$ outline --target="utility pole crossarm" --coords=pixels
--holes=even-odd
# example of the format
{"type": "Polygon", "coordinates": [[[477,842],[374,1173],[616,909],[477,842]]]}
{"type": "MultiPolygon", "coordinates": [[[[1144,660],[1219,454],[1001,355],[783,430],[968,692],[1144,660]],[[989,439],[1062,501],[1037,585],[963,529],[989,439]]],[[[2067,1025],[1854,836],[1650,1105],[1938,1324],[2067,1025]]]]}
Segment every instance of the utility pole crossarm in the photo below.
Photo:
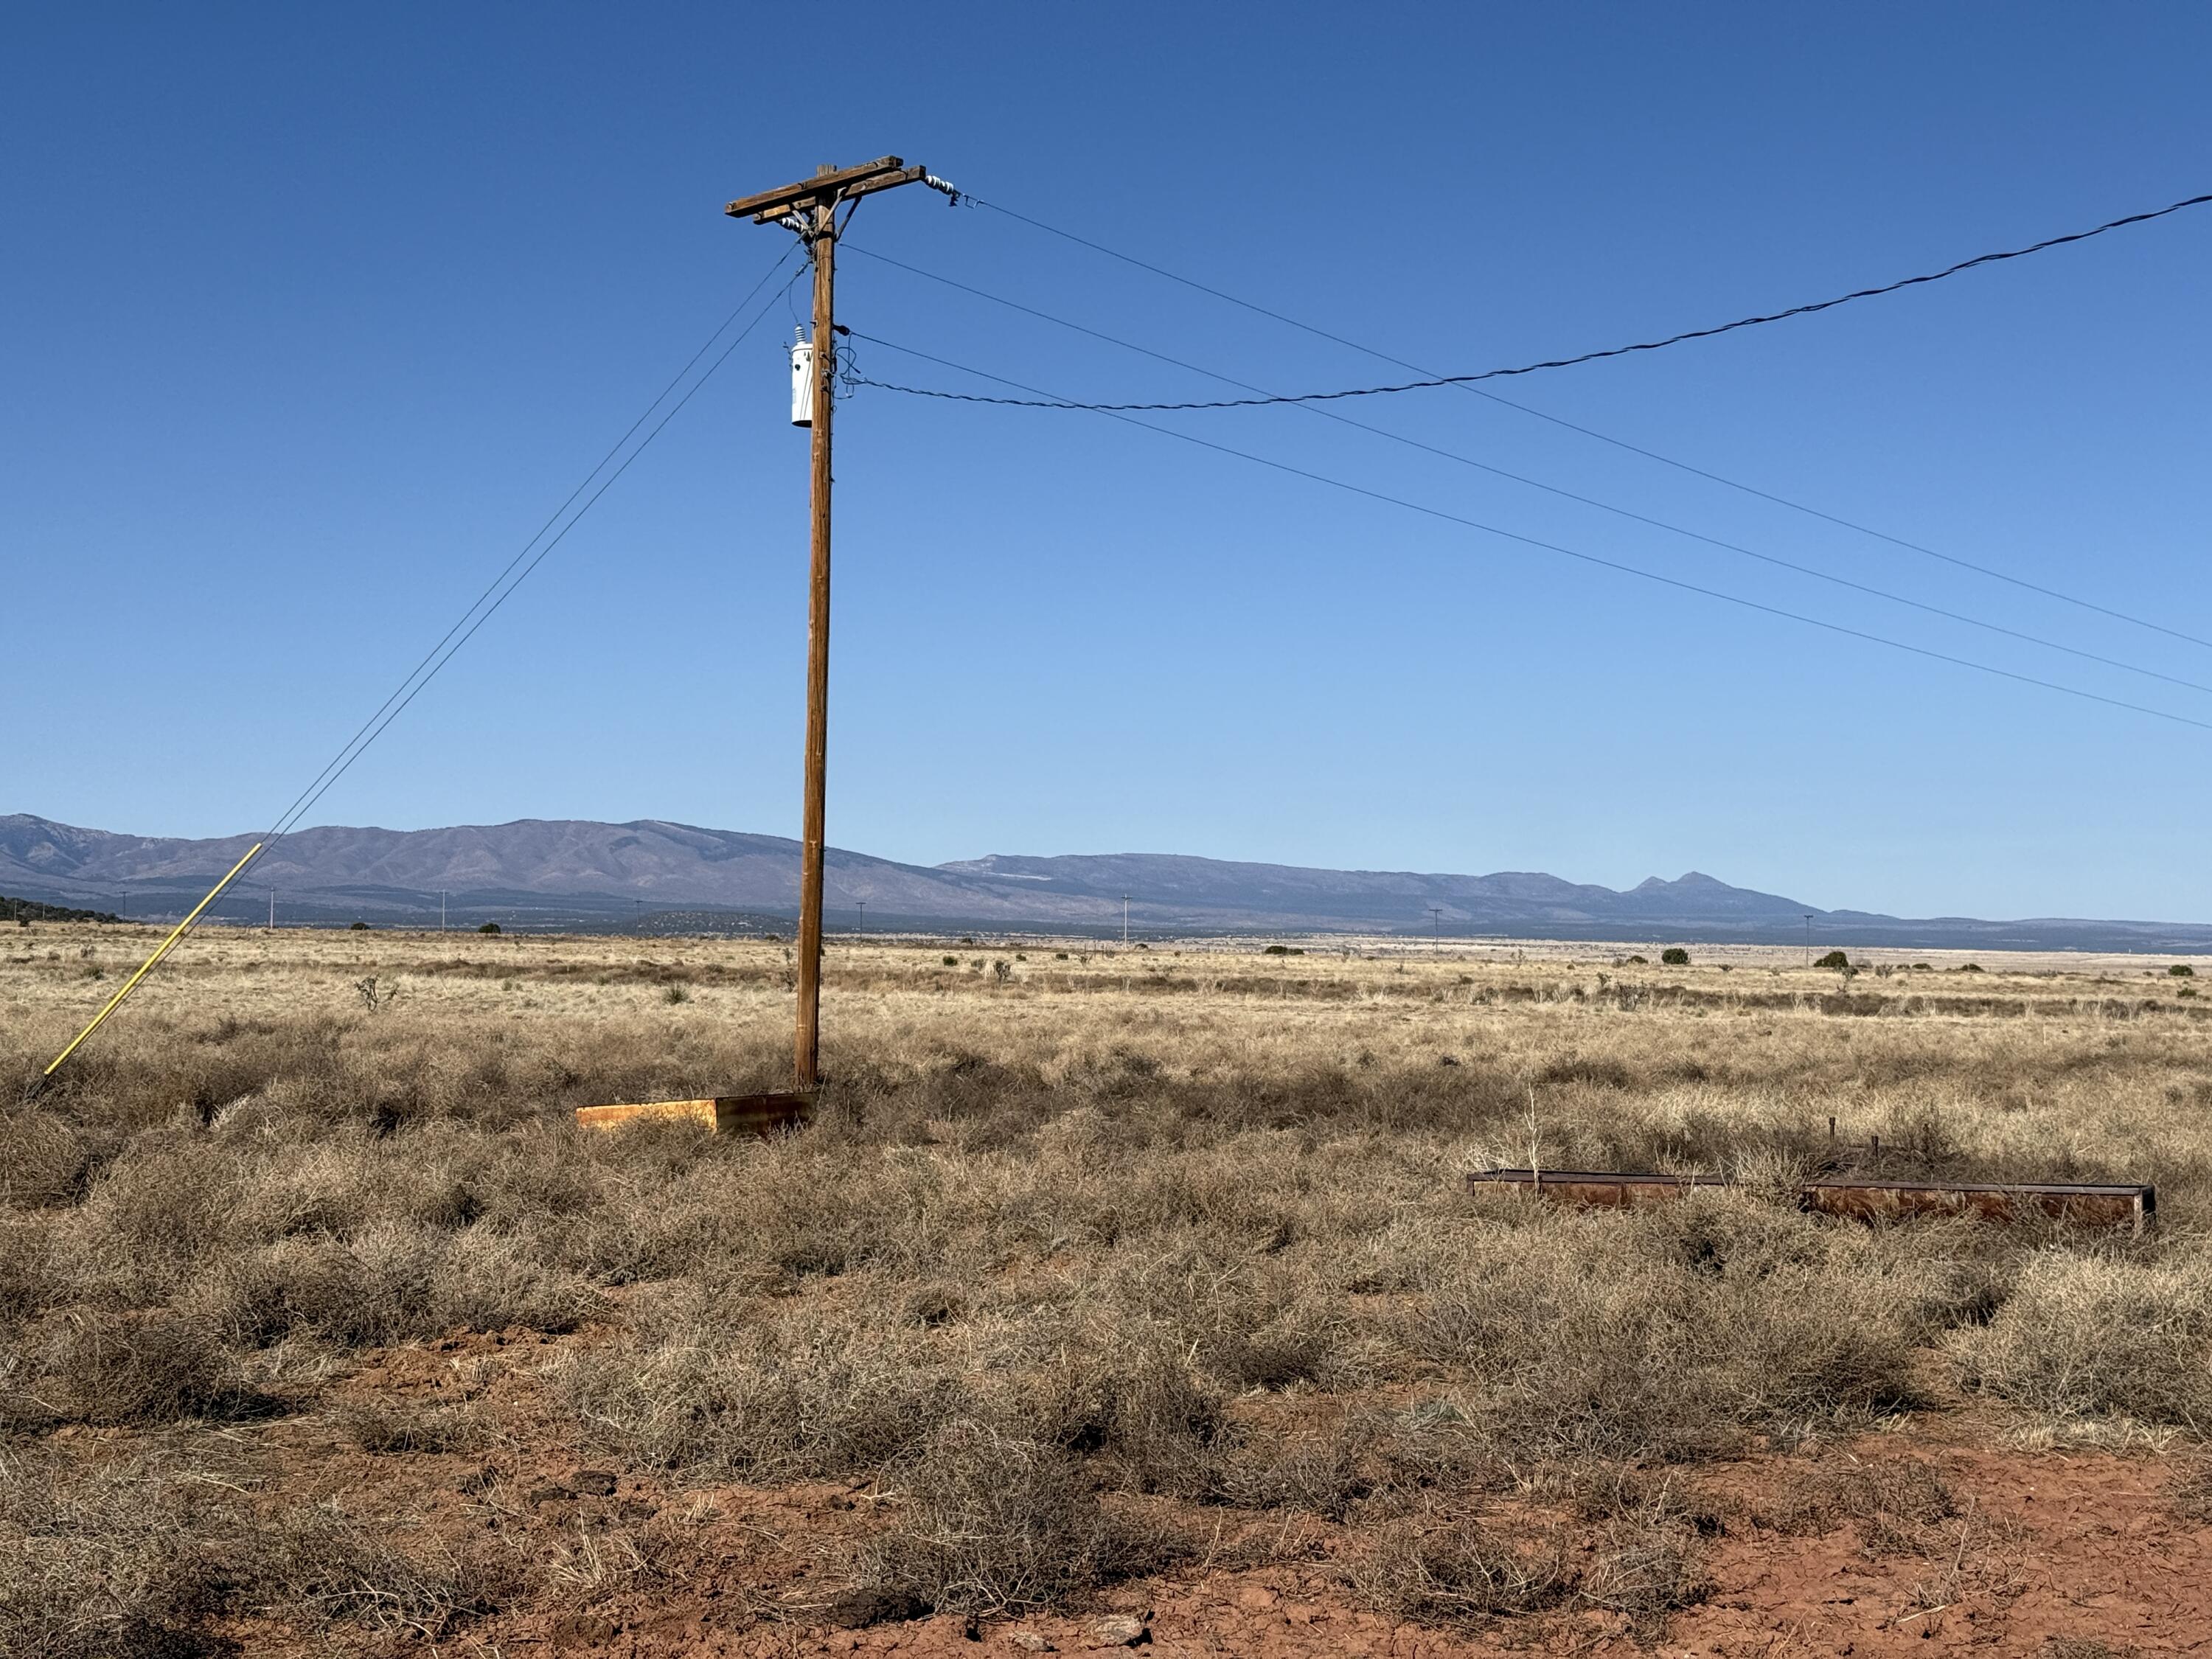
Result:
{"type": "Polygon", "coordinates": [[[755,218],[757,222],[769,222],[799,207],[816,204],[824,198],[840,198],[868,191],[898,184],[919,181],[926,174],[922,167],[906,167],[898,156],[886,156],[872,162],[842,169],[823,168],[811,179],[730,202],[725,208],[726,216],[755,218]],[[889,179],[885,175],[900,173],[907,176],[889,179]]]}
{"type": "MultiPolygon", "coordinates": [[[[899,185],[923,181],[927,177],[926,167],[917,165],[843,186],[832,192],[819,192],[785,205],[780,205],[750,215],[756,224],[783,223],[794,217],[804,218],[808,213],[899,185]]],[[[734,213],[736,204],[725,211],[734,213]]]]}

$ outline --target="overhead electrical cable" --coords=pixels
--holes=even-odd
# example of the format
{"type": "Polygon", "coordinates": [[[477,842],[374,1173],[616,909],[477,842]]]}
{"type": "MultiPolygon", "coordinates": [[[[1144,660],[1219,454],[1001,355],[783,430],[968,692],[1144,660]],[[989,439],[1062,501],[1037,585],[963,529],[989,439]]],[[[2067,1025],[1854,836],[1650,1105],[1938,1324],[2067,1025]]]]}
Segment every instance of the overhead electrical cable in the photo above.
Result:
{"type": "Polygon", "coordinates": [[[749,336],[783,293],[781,289],[744,327],[550,540],[537,544],[659,407],[751,301],[792,256],[788,249],[657,397],[556,512],[506,567],[311,784],[270,829],[270,844],[289,832],[528,577],[749,336]]]}
{"type": "Polygon", "coordinates": [[[2027,246],[1982,254],[1936,270],[1763,314],[1749,316],[1727,323],[1680,331],[1656,339],[1587,351],[1573,356],[1454,375],[1437,375],[1414,381],[1291,394],[1272,394],[1240,399],[1133,403],[1007,399],[979,395],[908,389],[915,395],[937,396],[960,401],[1006,403],[1024,406],[1103,412],[1165,412],[1223,410],[1389,395],[1524,375],[1650,351],[1825,311],[1852,302],[1936,282],[1986,264],[2018,258],[2157,219],[2212,202],[2212,192],[2106,222],[2090,229],[2047,238],[2027,246]]]}
{"type": "MultiPolygon", "coordinates": [[[[1097,409],[1071,402],[1060,406],[1099,413],[1153,433],[1359,496],[1656,584],[1911,654],[2104,705],[2210,732],[2211,722],[1987,664],[1753,599],[1522,533],[1146,421],[1121,411],[1097,409]]],[[[1053,395],[1040,388],[854,329],[849,337],[1042,398],[1053,395]]]]}
{"type": "MultiPolygon", "coordinates": [[[[2212,686],[1921,600],[1735,543],[1559,486],[1310,404],[1298,404],[1298,410],[1397,443],[1566,500],[1826,583],[2076,658],[2211,696],[2212,686]]],[[[847,251],[1088,337],[1213,380],[1253,391],[1263,390],[1252,384],[858,246],[848,245],[847,251]]],[[[908,389],[854,374],[847,377],[852,384],[884,390],[908,389]]]]}
{"type": "MultiPolygon", "coordinates": [[[[1460,389],[1510,410],[1705,480],[1944,563],[2121,622],[2210,650],[2212,640],[1923,544],[1710,470],[1503,396],[1492,389],[1462,381],[1460,389]]],[[[963,200],[1309,335],[1423,375],[1436,376],[1438,371],[1259,304],[997,204],[965,193],[963,200]]],[[[2113,222],[2113,225],[2130,223],[2203,202],[2196,197],[2154,215],[2113,222]]]]}
{"type": "MultiPolygon", "coordinates": [[[[441,651],[488,601],[494,601],[493,597],[503,583],[612,460],[744,312],[790,258],[794,250],[787,249],[784,255],[773,264],[676,374],[562,502],[477,597],[399,684],[380,708],[374,711],[325,766],[272,824],[266,835],[278,838],[297,822],[299,815],[309,810],[331,781],[334,783],[333,769],[350,763],[350,758],[357,754],[356,744],[366,747],[365,740],[374,741],[368,734],[376,723],[404,696],[410,695],[410,689],[428,668],[432,674],[438,671],[429,666],[441,651]]],[[[757,317],[744,332],[757,325],[757,317]]],[[[787,282],[778,297],[790,287],[787,282]]]]}

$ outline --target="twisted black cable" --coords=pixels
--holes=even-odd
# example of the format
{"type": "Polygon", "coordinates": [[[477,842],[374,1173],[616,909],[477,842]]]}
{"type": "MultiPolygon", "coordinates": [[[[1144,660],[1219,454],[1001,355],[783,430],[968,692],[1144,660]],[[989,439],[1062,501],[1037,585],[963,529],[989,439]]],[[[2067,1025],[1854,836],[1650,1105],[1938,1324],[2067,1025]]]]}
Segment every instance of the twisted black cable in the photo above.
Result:
{"type": "Polygon", "coordinates": [[[2160,218],[2212,202],[2212,192],[2180,200],[2165,207],[2112,220],[2089,229],[2047,238],[2023,247],[1984,253],[1938,270],[1816,301],[1646,341],[1521,365],[1392,384],[1303,393],[1260,396],[1246,398],[1170,402],[1112,403],[1004,397],[885,384],[881,388],[915,396],[1009,406],[1117,413],[1197,411],[1326,402],[1477,383],[1561,368],[1668,347],[1808,314],[1946,278],[1984,265],[2021,258],[2160,218]]]}

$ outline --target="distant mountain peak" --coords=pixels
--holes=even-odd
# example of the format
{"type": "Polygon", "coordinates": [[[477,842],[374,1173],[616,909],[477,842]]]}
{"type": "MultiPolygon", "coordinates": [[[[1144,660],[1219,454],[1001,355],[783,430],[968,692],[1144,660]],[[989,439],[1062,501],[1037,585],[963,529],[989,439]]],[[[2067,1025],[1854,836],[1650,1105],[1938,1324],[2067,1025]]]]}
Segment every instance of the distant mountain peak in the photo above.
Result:
{"type": "Polygon", "coordinates": [[[1688,889],[1718,889],[1731,891],[1741,890],[1701,872],[1692,870],[1670,881],[1656,876],[1647,878],[1631,891],[1638,892],[1655,890],[1680,890],[1688,889]]]}

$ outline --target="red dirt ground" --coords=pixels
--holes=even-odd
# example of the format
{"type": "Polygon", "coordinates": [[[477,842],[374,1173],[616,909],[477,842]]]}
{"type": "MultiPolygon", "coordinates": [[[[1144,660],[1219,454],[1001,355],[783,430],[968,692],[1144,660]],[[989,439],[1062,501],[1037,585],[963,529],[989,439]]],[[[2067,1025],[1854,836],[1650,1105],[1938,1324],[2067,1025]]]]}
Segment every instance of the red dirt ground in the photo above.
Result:
{"type": "MultiPolygon", "coordinates": [[[[1530,1615],[1462,1632],[1406,1625],[1359,1608],[1331,1569],[1330,1554],[1355,1534],[1304,1518],[1262,1517],[1256,1530],[1284,1533],[1270,1565],[1243,1571],[1194,1570],[1112,1592],[1083,1611],[969,1625],[951,1615],[843,1630],[834,1623],[838,1547],[866,1529],[877,1499],[868,1489],[831,1486],[689,1488],[660,1478],[575,1479],[593,1460],[548,1427],[533,1370],[550,1354],[546,1339],[516,1334],[371,1354],[335,1395],[392,1405],[472,1395],[528,1430],[484,1454],[370,1455],[326,1424],[299,1419],[271,1427],[284,1503],[336,1496],[368,1512],[408,1512],[450,1536],[496,1526],[571,1560],[575,1582],[568,1597],[471,1622],[438,1638],[400,1638],[392,1650],[460,1654],[757,1656],[848,1652],[939,1656],[1100,1650],[1097,1623],[1116,1612],[1144,1618],[1149,1653],[1301,1656],[1650,1653],[1765,1659],[1803,1656],[2039,1655],[2049,1659],[2212,1651],[2212,1528],[2173,1507],[2166,1460],[2106,1452],[2005,1449],[2002,1426],[1968,1411],[1941,1413],[1808,1456],[1761,1455],[1692,1473],[1691,1486],[1723,1521],[1705,1559],[1708,1593],[1654,1633],[1600,1613],[1530,1615]],[[1816,1472],[1906,1457],[1933,1466],[1960,1511],[1903,1545],[1867,1540],[1850,1521],[1820,1535],[1792,1535],[1760,1519],[1816,1472]],[[662,1540],[658,1577],[594,1577],[585,1541],[627,1534],[662,1540]]],[[[249,1655],[321,1652],[260,1625],[231,1630],[249,1655]]],[[[1203,1538],[1223,1512],[1192,1510],[1182,1518],[1203,1538]]]]}

